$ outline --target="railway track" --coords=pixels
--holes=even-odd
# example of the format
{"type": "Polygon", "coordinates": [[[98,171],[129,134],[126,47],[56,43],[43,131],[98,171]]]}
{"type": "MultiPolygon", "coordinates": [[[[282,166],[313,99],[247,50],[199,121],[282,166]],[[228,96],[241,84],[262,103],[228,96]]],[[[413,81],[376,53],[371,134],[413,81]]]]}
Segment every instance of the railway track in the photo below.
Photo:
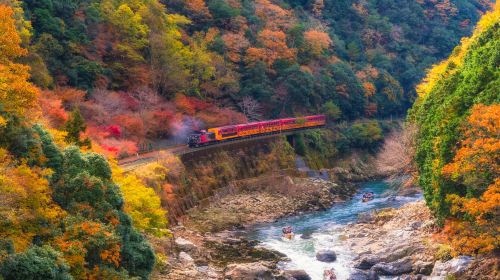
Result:
{"type": "MultiPolygon", "coordinates": [[[[225,146],[229,145],[233,145],[237,143],[250,142],[285,135],[290,135],[301,131],[313,129],[317,129],[317,127],[310,128],[299,129],[272,134],[253,137],[224,142],[212,145],[195,148],[189,148],[186,144],[176,145],[153,151],[122,159],[118,163],[125,171],[129,171],[146,164],[157,161],[161,158],[163,152],[168,152],[175,155],[183,155],[225,146]]],[[[388,123],[401,122],[401,119],[391,117],[390,119],[378,119],[377,122],[388,123]]],[[[347,126],[352,124],[354,122],[343,122],[335,125],[337,127],[347,126]]],[[[361,123],[370,121],[372,120],[361,121],[357,120],[356,123],[361,123]]]]}
{"type": "Polygon", "coordinates": [[[246,138],[223,142],[206,146],[199,147],[195,148],[191,148],[186,145],[188,144],[177,145],[158,150],[136,155],[137,156],[128,157],[118,161],[119,166],[126,171],[129,171],[146,164],[160,160],[163,152],[167,152],[178,156],[216,148],[221,147],[248,142],[272,138],[289,135],[302,131],[314,129],[318,129],[318,127],[313,127],[309,128],[305,128],[270,134],[246,138]]]}

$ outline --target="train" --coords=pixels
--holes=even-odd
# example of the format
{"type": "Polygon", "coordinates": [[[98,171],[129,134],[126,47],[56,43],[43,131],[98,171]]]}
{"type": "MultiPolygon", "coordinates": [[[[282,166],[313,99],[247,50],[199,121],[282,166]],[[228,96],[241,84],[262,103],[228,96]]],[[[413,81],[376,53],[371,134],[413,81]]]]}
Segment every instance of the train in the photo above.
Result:
{"type": "Polygon", "coordinates": [[[188,136],[188,146],[193,148],[215,144],[228,141],[231,141],[259,136],[273,134],[277,134],[295,130],[317,128],[325,126],[326,122],[326,115],[315,115],[310,116],[291,118],[287,118],[240,124],[211,128],[195,132],[188,136]]]}

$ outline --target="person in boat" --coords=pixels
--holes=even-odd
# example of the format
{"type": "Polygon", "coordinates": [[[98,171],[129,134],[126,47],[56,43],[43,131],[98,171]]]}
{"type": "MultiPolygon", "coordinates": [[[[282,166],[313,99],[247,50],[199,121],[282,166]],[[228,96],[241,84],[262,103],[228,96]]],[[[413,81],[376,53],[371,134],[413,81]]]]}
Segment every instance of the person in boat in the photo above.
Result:
{"type": "Polygon", "coordinates": [[[374,198],[374,193],[372,192],[367,192],[363,194],[362,201],[365,202],[366,202],[374,198]]]}
{"type": "Polygon", "coordinates": [[[290,239],[292,239],[293,235],[293,231],[291,226],[287,226],[283,228],[282,227],[282,232],[284,237],[290,239]]]}
{"type": "Polygon", "coordinates": [[[335,272],[336,271],[333,268],[325,270],[323,276],[324,280],[336,280],[337,278],[335,272]]]}

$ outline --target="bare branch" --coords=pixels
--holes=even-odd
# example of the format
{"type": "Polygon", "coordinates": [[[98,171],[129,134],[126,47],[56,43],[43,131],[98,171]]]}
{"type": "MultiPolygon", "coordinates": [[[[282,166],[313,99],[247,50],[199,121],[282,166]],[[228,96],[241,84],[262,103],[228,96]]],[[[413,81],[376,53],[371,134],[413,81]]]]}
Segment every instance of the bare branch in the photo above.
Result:
{"type": "Polygon", "coordinates": [[[262,108],[261,106],[256,100],[249,96],[244,96],[246,97],[243,97],[242,101],[238,103],[238,105],[246,117],[248,121],[256,121],[261,120],[262,116],[261,112],[262,108]]]}

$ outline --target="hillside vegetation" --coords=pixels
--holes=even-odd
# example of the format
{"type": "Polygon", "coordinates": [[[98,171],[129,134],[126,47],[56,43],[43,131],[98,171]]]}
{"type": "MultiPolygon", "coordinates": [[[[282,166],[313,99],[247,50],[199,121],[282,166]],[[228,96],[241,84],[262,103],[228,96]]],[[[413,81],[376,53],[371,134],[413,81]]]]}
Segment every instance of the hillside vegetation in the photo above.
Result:
{"type": "Polygon", "coordinates": [[[42,90],[40,104],[52,127],[68,130],[66,124],[71,118],[70,112],[79,112],[87,124],[85,133],[108,153],[116,155],[132,154],[160,138],[184,139],[185,133],[191,129],[262,119],[322,112],[328,114],[332,121],[400,115],[406,112],[415,97],[414,86],[423,77],[424,69],[447,55],[463,36],[468,35],[479,17],[491,4],[485,0],[418,0],[371,0],[367,1],[281,0],[147,0],[47,0],[35,1],[1,0],[0,2],[14,7],[16,25],[28,54],[20,62],[30,65],[31,81],[42,90]]]}
{"type": "MultiPolygon", "coordinates": [[[[324,113],[334,122],[347,121],[339,127],[339,133],[317,131],[300,137],[296,150],[318,167],[332,160],[330,155],[353,148],[374,148],[389,128],[373,119],[405,114],[414,98],[414,86],[424,74],[423,69],[448,55],[463,36],[469,35],[480,16],[490,8],[491,2],[484,0],[363,0],[356,1],[286,0],[0,0],[0,279],[149,279],[155,265],[167,259],[160,253],[168,247],[158,241],[156,255],[148,239],[156,241],[169,234],[167,214],[161,203],[199,202],[196,191],[203,195],[212,194],[220,179],[224,182],[239,176],[224,152],[220,156],[221,165],[208,166],[190,177],[177,170],[178,178],[165,178],[175,164],[151,165],[139,174],[123,172],[116,164],[116,157],[131,155],[162,140],[182,139],[192,129],[275,117],[324,113]],[[177,180],[183,186],[195,186],[179,194],[170,182],[177,180]]],[[[496,233],[492,231],[490,214],[498,203],[498,182],[492,182],[498,171],[497,144],[498,132],[494,124],[498,103],[498,14],[498,10],[484,16],[472,38],[464,41],[448,61],[430,72],[411,118],[420,126],[418,159],[421,170],[421,180],[433,210],[444,218],[454,215],[450,223],[457,223],[476,238],[478,250],[490,250],[496,233]],[[470,160],[479,148],[482,158],[470,160]],[[461,133],[465,124],[474,128],[461,133]],[[481,173],[471,172],[472,168],[481,168],[481,173]],[[484,139],[484,145],[478,146],[477,139],[484,139]],[[444,111],[440,107],[455,104],[444,111]],[[462,146],[453,149],[458,140],[462,146]]],[[[247,174],[261,174],[268,169],[289,167],[294,156],[290,146],[284,142],[265,155],[258,154],[248,162],[256,169],[247,174]]]]}
{"type": "Polygon", "coordinates": [[[71,134],[49,128],[37,105],[39,90],[30,81],[30,68],[18,62],[28,52],[21,44],[24,33],[18,30],[20,21],[11,7],[0,5],[0,245],[0,279],[148,279],[155,263],[155,254],[142,233],[147,232],[158,235],[164,234],[166,230],[165,211],[160,208],[160,200],[153,191],[130,175],[125,175],[116,167],[112,168],[105,157],[89,150],[65,142],[71,140],[74,144],[91,145],[88,141],[81,142],[79,138],[83,124],[76,113],[68,124],[71,134]]]}
{"type": "Polygon", "coordinates": [[[424,188],[427,204],[441,220],[446,222],[445,232],[456,252],[465,254],[488,252],[499,248],[500,186],[500,114],[500,8],[498,2],[494,11],[485,14],[479,22],[472,37],[462,39],[461,44],[455,48],[451,56],[431,69],[424,80],[417,88],[419,95],[408,119],[418,125],[416,157],[419,173],[419,183],[424,188]]]}

